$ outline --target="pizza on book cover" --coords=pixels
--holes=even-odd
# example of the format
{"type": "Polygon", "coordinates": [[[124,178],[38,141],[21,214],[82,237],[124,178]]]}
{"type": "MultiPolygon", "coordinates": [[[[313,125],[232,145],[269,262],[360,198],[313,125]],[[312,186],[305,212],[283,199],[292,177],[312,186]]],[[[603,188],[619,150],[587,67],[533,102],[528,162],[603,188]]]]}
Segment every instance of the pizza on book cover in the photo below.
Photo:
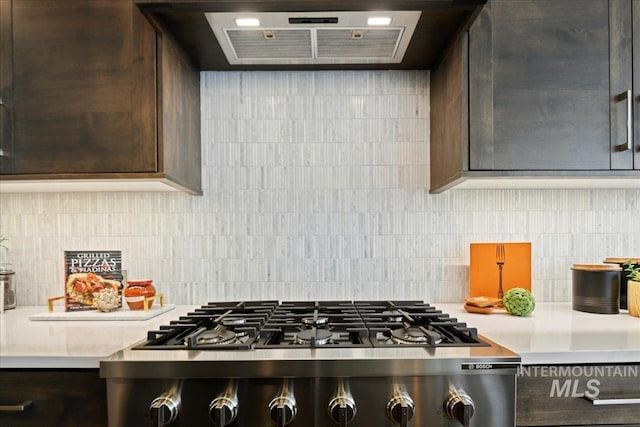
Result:
{"type": "Polygon", "coordinates": [[[121,251],[64,251],[65,277],[65,311],[97,310],[96,302],[103,293],[116,293],[118,298],[118,308],[122,307],[122,293],[123,285],[122,258],[121,251]]]}

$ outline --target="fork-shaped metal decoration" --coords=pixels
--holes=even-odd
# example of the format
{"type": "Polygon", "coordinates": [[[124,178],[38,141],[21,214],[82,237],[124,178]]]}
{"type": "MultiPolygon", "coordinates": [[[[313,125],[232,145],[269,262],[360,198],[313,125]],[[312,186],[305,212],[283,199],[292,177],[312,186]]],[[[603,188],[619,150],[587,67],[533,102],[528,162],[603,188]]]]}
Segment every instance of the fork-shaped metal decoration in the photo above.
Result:
{"type": "Polygon", "coordinates": [[[502,278],[503,266],[505,263],[506,257],[505,248],[504,244],[496,244],[496,262],[498,266],[499,272],[499,279],[498,298],[503,298],[504,295],[502,283],[502,278]]]}

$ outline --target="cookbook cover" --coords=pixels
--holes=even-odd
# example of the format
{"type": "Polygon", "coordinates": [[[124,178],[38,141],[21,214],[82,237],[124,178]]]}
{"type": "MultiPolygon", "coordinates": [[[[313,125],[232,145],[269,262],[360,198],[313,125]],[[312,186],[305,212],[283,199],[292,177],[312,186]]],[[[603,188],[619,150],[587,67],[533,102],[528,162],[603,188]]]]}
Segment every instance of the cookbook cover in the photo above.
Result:
{"type": "Polygon", "coordinates": [[[518,287],[531,291],[531,242],[498,242],[494,243],[470,243],[470,297],[484,296],[488,297],[499,298],[500,287],[504,293],[509,289],[518,287]]]}
{"type": "Polygon", "coordinates": [[[65,279],[65,311],[72,311],[93,310],[110,311],[122,307],[122,294],[123,284],[122,259],[121,251],[64,251],[65,279]]]}

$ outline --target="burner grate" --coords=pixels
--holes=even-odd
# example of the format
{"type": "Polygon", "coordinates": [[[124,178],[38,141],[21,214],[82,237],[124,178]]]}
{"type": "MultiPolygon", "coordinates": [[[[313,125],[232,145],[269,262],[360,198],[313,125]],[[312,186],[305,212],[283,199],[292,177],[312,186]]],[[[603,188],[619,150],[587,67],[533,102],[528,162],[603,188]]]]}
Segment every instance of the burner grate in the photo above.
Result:
{"type": "Polygon", "coordinates": [[[237,302],[211,302],[147,334],[147,341],[134,349],[187,349],[210,350],[296,347],[309,348],[415,346],[425,347],[458,346],[490,346],[479,337],[476,329],[472,328],[432,306],[421,301],[390,300],[386,301],[296,301],[279,303],[275,301],[237,302]]]}

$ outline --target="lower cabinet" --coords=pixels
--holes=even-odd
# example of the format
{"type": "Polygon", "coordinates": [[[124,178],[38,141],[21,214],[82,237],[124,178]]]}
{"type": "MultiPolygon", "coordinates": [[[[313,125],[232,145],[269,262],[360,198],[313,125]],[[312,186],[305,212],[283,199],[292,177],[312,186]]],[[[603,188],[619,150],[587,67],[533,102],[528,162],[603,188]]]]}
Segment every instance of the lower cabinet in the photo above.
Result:
{"type": "Polygon", "coordinates": [[[517,384],[516,423],[518,427],[539,426],[627,426],[640,426],[640,363],[627,365],[541,365],[523,366],[517,384]]]}
{"type": "Polygon", "coordinates": [[[107,427],[106,381],[100,378],[98,369],[62,369],[48,370],[0,369],[0,426],[15,427],[35,426],[78,427],[107,427]]]}

